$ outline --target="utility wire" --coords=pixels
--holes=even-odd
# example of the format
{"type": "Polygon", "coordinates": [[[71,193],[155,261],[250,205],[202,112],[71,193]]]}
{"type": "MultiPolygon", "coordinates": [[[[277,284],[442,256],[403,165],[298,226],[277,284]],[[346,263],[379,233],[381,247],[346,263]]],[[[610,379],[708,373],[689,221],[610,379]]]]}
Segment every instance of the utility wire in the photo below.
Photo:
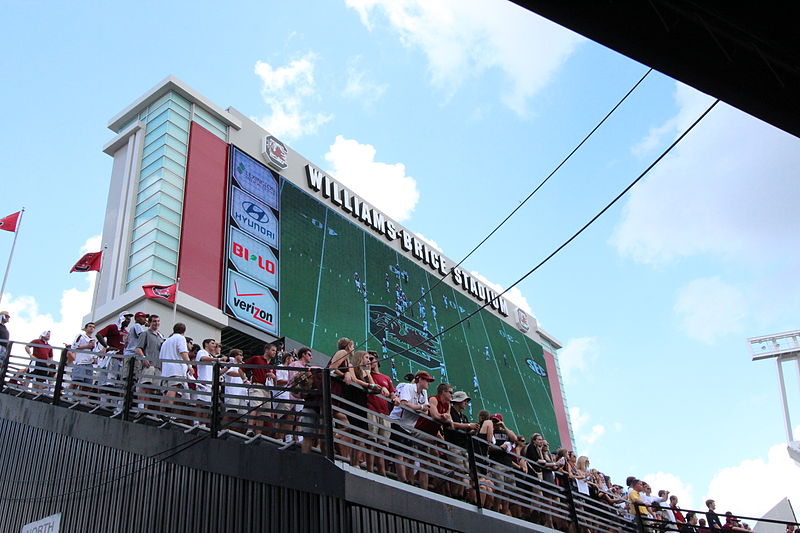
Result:
{"type": "MultiPolygon", "coordinates": [[[[717,99],[641,173],[611,201],[576,232],[541,261],[501,293],[496,296],[497,299],[505,294],[539,269],[586,230],[591,225],[614,205],[669,153],[721,100],[717,99]]],[[[469,319],[491,303],[487,302],[460,320],[424,341],[409,347],[390,357],[381,358],[378,360],[386,360],[407,353],[411,350],[435,339],[469,319]]]]}
{"type": "MultiPolygon", "coordinates": [[[[550,179],[589,139],[627,99],[647,77],[654,70],[650,67],[641,77],[627,92],[564,158],[560,162],[531,192],[470,251],[455,265],[451,268],[455,269],[459,267],[487,241],[535,195],[550,179]]],[[[437,281],[428,290],[423,292],[417,299],[407,307],[411,308],[422,300],[443,282],[447,275],[440,277],[437,276],[437,281]]],[[[357,346],[360,347],[367,343],[368,337],[357,346]]],[[[386,325],[378,332],[386,331],[386,325]]],[[[400,317],[406,312],[402,311],[400,317]]]]}

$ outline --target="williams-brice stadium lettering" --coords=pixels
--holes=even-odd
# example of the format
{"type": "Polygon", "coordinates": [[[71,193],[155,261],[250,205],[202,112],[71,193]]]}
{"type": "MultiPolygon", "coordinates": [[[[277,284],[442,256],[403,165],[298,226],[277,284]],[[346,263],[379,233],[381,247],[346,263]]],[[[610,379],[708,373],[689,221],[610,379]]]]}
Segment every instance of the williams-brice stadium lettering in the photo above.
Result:
{"type": "Polygon", "coordinates": [[[389,241],[400,239],[402,248],[418,261],[443,276],[450,274],[453,283],[478,300],[488,303],[492,308],[504,316],[509,316],[507,301],[482,283],[459,268],[452,267],[448,268],[447,259],[407,230],[398,227],[379,210],[371,206],[351,191],[326,174],[310,165],[306,165],[307,187],[316,193],[319,193],[333,205],[352,216],[372,231],[384,236],[389,241]]]}

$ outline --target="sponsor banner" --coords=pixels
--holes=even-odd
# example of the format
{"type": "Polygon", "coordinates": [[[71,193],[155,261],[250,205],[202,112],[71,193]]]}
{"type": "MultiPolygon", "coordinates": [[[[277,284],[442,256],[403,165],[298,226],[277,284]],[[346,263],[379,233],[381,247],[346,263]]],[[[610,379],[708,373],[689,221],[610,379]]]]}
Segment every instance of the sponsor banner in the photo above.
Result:
{"type": "Polygon", "coordinates": [[[278,194],[278,180],[271,170],[247,155],[235,147],[232,151],[232,175],[237,185],[261,201],[277,210],[279,209],[278,194]]]}
{"type": "Polygon", "coordinates": [[[278,245],[278,222],[275,213],[265,204],[235,186],[231,190],[230,215],[240,229],[277,249],[278,245]]]}
{"type": "Polygon", "coordinates": [[[230,227],[228,256],[229,262],[237,272],[244,274],[256,281],[274,289],[278,289],[278,260],[270,247],[265,245],[244,232],[233,227],[230,227]]]}
{"type": "Polygon", "coordinates": [[[230,269],[227,276],[226,297],[226,312],[256,328],[274,335],[278,336],[278,308],[277,293],[265,286],[255,282],[230,269]]]}

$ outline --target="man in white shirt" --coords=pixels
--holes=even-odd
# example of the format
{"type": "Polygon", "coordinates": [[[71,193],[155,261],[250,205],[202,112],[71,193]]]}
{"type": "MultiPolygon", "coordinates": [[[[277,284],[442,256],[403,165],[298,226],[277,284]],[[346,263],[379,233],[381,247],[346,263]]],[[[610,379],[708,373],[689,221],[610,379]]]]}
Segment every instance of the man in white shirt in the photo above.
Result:
{"type": "Polygon", "coordinates": [[[91,391],[93,383],[94,365],[97,361],[97,353],[102,352],[103,348],[94,337],[95,323],[89,322],[83,327],[83,333],[79,334],[75,341],[70,348],[75,351],[74,366],[72,372],[72,387],[85,392],[91,391]]]}
{"type": "Polygon", "coordinates": [[[168,387],[165,393],[167,408],[174,406],[176,402],[176,398],[180,397],[179,388],[187,389],[188,369],[188,363],[189,359],[187,343],[184,334],[187,327],[182,323],[176,323],[173,327],[173,333],[161,346],[159,356],[162,368],[162,375],[168,387]]]}
{"type": "MultiPolygon", "coordinates": [[[[195,390],[199,393],[204,392],[209,394],[197,394],[197,399],[205,401],[211,401],[210,394],[212,386],[213,372],[213,364],[197,364],[197,381],[195,390]]],[[[216,360],[212,354],[216,354],[217,348],[217,342],[213,339],[206,339],[202,341],[202,349],[198,351],[196,358],[198,362],[212,363],[216,360]]]]}
{"type": "MultiPolygon", "coordinates": [[[[415,447],[415,443],[405,436],[415,434],[415,425],[419,417],[416,413],[427,412],[428,402],[427,390],[434,378],[424,371],[419,371],[414,376],[412,383],[402,388],[398,387],[398,397],[401,405],[395,406],[389,416],[392,421],[392,434],[389,441],[394,449],[405,454],[413,453],[411,449],[415,447]]],[[[402,481],[407,483],[411,481],[408,476],[406,464],[409,460],[398,454],[396,463],[398,478],[402,481]]],[[[420,473],[420,483],[422,484],[424,477],[427,484],[427,474],[420,473]]]]}

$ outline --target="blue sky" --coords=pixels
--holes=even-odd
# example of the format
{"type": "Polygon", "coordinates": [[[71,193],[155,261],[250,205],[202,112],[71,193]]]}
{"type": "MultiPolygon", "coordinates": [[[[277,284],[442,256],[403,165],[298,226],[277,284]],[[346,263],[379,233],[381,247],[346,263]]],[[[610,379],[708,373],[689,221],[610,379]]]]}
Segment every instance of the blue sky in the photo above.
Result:
{"type": "MultiPolygon", "coordinates": [[[[87,275],[66,274],[88,240],[101,232],[111,161],[99,148],[112,137],[107,120],[168,74],[174,74],[222,107],[232,106],[255,119],[313,161],[458,259],[530,192],[648,68],[505,2],[440,2],[353,0],[344,2],[137,4],[136,9],[112,5],[3,2],[0,13],[9,22],[0,40],[6,52],[0,60],[5,79],[0,86],[6,127],[0,130],[1,215],[27,208],[3,306],[15,312],[11,333],[32,336],[48,326],[58,341],[75,332],[91,297],[87,275]]],[[[758,514],[787,494],[800,503],[796,469],[778,445],[785,440],[773,364],[750,362],[744,338],[798,328],[800,255],[797,248],[799,140],[721,104],[644,182],[571,245],[519,287],[544,328],[567,345],[560,357],[579,450],[620,482],[629,474],[644,476],[697,506],[710,494],[726,509],[758,514]]],[[[655,71],[596,135],[466,266],[506,287],[568,237],[630,182],[712,101],[655,71]]],[[[7,258],[12,235],[0,235],[0,257],[7,258]]],[[[797,402],[797,372],[788,371],[795,406],[797,402]]]]}

